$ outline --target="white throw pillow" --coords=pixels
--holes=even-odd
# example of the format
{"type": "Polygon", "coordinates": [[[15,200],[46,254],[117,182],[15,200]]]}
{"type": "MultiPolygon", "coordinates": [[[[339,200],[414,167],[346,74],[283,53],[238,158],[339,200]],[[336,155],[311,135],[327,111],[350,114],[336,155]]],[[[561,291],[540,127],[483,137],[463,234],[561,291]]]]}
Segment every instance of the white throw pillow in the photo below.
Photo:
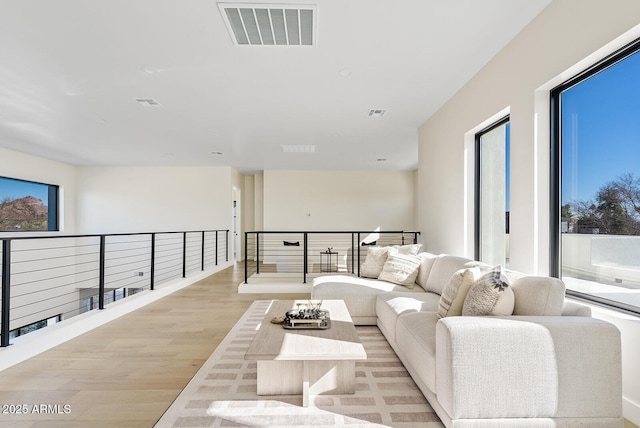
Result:
{"type": "Polygon", "coordinates": [[[515,303],[515,299],[513,291],[506,276],[502,273],[500,265],[481,276],[475,283],[468,292],[463,305],[462,315],[469,316],[500,315],[512,315],[515,303]]]}
{"type": "Polygon", "coordinates": [[[398,253],[402,254],[417,255],[419,252],[422,246],[422,244],[410,244],[406,245],[396,245],[391,248],[394,248],[398,253]]]}
{"type": "Polygon", "coordinates": [[[363,277],[374,278],[378,278],[382,270],[387,259],[388,252],[391,247],[367,247],[367,254],[364,262],[361,267],[360,275],[363,277]]]}
{"type": "Polygon", "coordinates": [[[421,263],[421,258],[414,255],[401,254],[393,250],[388,253],[388,257],[378,278],[380,280],[386,281],[404,286],[410,289],[413,288],[421,263]]]}
{"type": "Polygon", "coordinates": [[[469,290],[482,275],[482,273],[479,267],[473,267],[459,270],[455,272],[448,284],[444,288],[439,303],[438,314],[439,318],[451,316],[461,316],[464,302],[469,290]]]}

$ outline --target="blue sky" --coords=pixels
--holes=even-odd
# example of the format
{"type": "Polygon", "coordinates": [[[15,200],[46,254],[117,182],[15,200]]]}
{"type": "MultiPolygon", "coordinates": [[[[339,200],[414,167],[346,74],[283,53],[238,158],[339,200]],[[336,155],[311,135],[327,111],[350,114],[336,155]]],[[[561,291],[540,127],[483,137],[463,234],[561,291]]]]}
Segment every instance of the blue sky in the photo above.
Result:
{"type": "Polygon", "coordinates": [[[8,179],[0,177],[0,201],[6,198],[17,199],[27,196],[33,196],[40,199],[47,205],[48,203],[48,186],[46,185],[17,180],[8,179]]]}
{"type": "Polygon", "coordinates": [[[562,93],[562,204],[574,201],[592,200],[601,187],[626,173],[631,173],[640,179],[640,52],[632,56],[574,87],[562,93]]]}

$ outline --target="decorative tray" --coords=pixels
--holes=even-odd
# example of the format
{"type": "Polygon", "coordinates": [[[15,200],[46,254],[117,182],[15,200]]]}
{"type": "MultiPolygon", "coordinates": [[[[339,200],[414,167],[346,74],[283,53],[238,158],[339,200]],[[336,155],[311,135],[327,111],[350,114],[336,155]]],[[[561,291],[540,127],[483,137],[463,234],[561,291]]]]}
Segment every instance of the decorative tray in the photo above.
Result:
{"type": "Polygon", "coordinates": [[[286,329],[329,329],[331,325],[329,311],[320,309],[317,307],[312,308],[298,309],[287,311],[284,318],[283,327],[286,329]]]}

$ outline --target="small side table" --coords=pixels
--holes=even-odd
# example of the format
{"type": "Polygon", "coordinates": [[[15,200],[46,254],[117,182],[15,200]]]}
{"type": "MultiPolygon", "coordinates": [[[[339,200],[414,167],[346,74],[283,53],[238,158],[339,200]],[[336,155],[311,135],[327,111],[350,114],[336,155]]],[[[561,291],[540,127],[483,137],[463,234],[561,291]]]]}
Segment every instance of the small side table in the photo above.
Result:
{"type": "Polygon", "coordinates": [[[320,251],[320,272],[338,272],[338,252],[328,251],[320,251]],[[332,263],[332,257],[335,256],[335,264],[332,263]],[[326,256],[326,262],[323,262],[323,256],[326,256]]]}

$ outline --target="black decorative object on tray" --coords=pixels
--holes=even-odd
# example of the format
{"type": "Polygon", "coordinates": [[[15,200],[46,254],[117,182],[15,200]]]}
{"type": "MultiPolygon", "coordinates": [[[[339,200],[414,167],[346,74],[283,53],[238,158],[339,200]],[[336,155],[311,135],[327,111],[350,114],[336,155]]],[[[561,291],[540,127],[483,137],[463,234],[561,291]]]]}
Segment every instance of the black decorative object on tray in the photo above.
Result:
{"type": "Polygon", "coordinates": [[[309,304],[297,304],[298,308],[287,311],[284,318],[283,327],[286,329],[326,329],[330,328],[330,320],[329,311],[321,309],[322,301],[316,303],[309,302],[309,304]]]}

